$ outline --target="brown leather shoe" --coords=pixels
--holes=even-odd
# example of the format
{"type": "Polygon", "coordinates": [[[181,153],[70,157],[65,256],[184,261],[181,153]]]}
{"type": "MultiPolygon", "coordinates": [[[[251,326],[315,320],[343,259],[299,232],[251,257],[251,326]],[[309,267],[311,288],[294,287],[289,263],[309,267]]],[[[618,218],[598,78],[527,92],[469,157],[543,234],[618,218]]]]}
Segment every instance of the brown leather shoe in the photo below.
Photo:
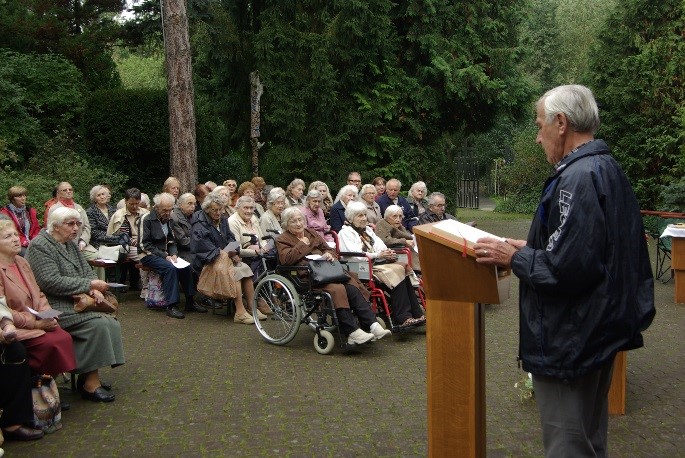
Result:
{"type": "Polygon", "coordinates": [[[3,430],[3,433],[5,440],[26,441],[30,441],[39,439],[43,437],[44,433],[42,430],[29,428],[30,427],[20,426],[19,428],[13,431],[3,430]]]}

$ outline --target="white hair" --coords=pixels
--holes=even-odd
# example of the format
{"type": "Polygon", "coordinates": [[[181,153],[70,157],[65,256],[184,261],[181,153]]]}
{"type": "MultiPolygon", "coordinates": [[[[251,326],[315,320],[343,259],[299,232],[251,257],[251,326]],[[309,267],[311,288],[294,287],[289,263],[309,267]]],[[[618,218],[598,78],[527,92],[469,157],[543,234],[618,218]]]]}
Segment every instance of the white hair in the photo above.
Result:
{"type": "Polygon", "coordinates": [[[97,195],[103,189],[108,193],[111,198],[111,194],[108,188],[102,185],[95,185],[95,186],[91,188],[89,195],[91,202],[95,202],[97,195]]]}
{"type": "Polygon", "coordinates": [[[295,206],[285,208],[281,214],[281,225],[283,229],[287,229],[287,226],[290,220],[291,219],[298,214],[304,217],[304,215],[299,207],[295,206]]]}
{"type": "Polygon", "coordinates": [[[567,118],[572,129],[577,132],[594,134],[598,129],[600,125],[599,112],[596,101],[590,89],[581,85],[562,85],[548,91],[540,98],[536,104],[538,110],[541,106],[544,111],[546,124],[552,122],[556,114],[563,113],[567,118]]]}
{"type": "Polygon", "coordinates": [[[349,192],[353,192],[355,196],[354,198],[357,198],[359,194],[359,190],[356,186],[352,185],[344,185],[339,191],[335,200],[335,202],[339,201],[343,195],[347,194],[349,192]]]}
{"type": "Polygon", "coordinates": [[[191,199],[196,200],[194,194],[190,193],[185,193],[181,195],[180,195],[178,199],[178,204],[180,205],[184,204],[191,199]]]}
{"type": "Polygon", "coordinates": [[[357,201],[349,202],[345,210],[345,216],[347,220],[351,222],[358,214],[362,213],[366,214],[367,208],[366,204],[357,201]]]}
{"type": "Polygon", "coordinates": [[[162,193],[157,194],[153,197],[154,205],[158,206],[164,202],[171,202],[172,205],[174,205],[176,200],[173,195],[169,193],[164,192],[162,193]]]}
{"type": "Polygon", "coordinates": [[[49,213],[47,224],[47,233],[52,234],[55,227],[61,225],[68,219],[76,219],[81,222],[81,217],[80,213],[76,210],[72,208],[66,207],[53,208],[49,213]]]}
{"type": "Polygon", "coordinates": [[[402,207],[392,204],[394,205],[389,205],[386,209],[384,215],[384,219],[388,219],[391,216],[398,214],[403,215],[403,211],[402,207]]]}

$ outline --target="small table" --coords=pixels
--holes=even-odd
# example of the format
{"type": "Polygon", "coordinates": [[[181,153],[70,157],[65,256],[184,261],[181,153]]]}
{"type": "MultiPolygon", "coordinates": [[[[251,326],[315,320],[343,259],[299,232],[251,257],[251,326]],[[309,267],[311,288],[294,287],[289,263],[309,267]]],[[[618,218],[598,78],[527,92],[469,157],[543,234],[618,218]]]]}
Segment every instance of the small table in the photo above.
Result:
{"type": "Polygon", "coordinates": [[[659,237],[672,237],[671,254],[671,266],[674,272],[675,283],[674,298],[676,303],[685,303],[685,227],[679,227],[676,225],[669,225],[659,237]]]}

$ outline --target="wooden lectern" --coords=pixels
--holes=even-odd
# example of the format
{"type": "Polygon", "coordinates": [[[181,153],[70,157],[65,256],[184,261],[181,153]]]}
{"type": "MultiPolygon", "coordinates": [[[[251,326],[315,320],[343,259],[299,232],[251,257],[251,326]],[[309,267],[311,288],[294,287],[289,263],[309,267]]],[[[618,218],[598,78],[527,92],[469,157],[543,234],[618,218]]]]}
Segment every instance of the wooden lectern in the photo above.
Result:
{"type": "Polygon", "coordinates": [[[427,385],[428,407],[428,451],[430,457],[486,457],[485,420],[485,377],[484,318],[483,303],[500,303],[508,297],[511,271],[477,264],[474,251],[457,238],[434,229],[434,223],[413,227],[417,240],[427,303],[427,385]]]}

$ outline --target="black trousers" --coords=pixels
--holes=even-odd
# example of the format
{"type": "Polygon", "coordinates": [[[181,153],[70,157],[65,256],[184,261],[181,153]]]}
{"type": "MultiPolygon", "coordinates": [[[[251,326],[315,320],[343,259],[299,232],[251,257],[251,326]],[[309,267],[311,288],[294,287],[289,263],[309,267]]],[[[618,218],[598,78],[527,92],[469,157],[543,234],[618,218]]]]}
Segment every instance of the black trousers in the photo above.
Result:
{"type": "Polygon", "coordinates": [[[12,343],[0,345],[0,408],[4,411],[0,419],[0,427],[4,428],[15,425],[29,424],[33,419],[33,406],[31,390],[31,377],[26,350],[22,343],[16,341],[12,343]]]}
{"type": "Polygon", "coordinates": [[[423,314],[413,287],[409,278],[405,277],[403,281],[390,291],[391,312],[393,320],[396,325],[400,325],[409,318],[420,318],[423,314]]]}
{"type": "Polygon", "coordinates": [[[346,337],[360,327],[367,332],[370,330],[370,326],[377,320],[372,310],[370,305],[361,294],[357,287],[345,283],[343,285],[346,291],[350,307],[350,309],[344,308],[335,309],[341,333],[346,337]],[[358,327],[352,312],[355,313],[359,322],[358,327]]]}

